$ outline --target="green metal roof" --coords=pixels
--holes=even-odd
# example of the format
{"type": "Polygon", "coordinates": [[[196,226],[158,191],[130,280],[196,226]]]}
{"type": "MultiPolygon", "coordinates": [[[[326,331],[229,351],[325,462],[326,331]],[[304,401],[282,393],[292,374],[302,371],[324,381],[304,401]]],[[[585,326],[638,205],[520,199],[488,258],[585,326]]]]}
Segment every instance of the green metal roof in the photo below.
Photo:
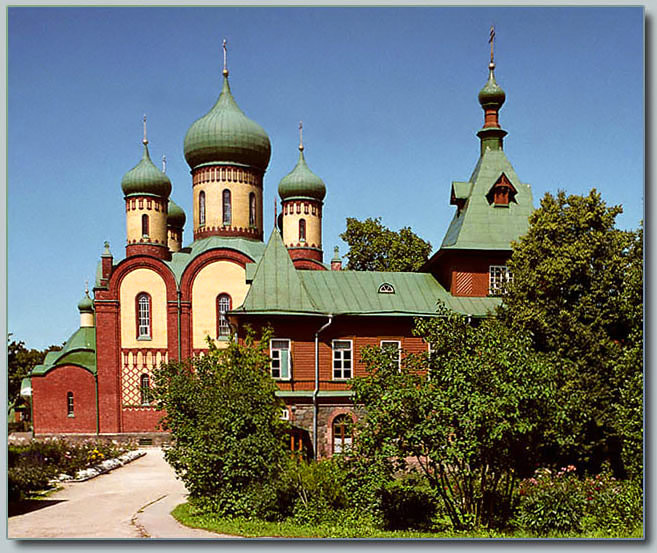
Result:
{"type": "Polygon", "coordinates": [[[138,164],[125,174],[122,180],[121,185],[124,195],[127,197],[135,195],[152,195],[167,198],[171,191],[171,182],[167,175],[155,166],[150,157],[148,149],[147,142],[144,142],[144,150],[142,158],[138,164]]]}
{"type": "Polygon", "coordinates": [[[271,146],[268,136],[262,127],[247,117],[237,104],[232,96],[226,74],[223,81],[223,88],[217,101],[208,113],[194,122],[188,130],[184,140],[184,152],[187,162],[192,169],[206,163],[229,162],[255,167],[263,171],[267,168],[271,153],[271,146]]]}
{"type": "MultiPolygon", "coordinates": [[[[465,205],[460,213],[456,213],[448,229],[441,246],[441,250],[451,249],[510,250],[512,241],[516,240],[528,231],[528,219],[533,209],[533,201],[530,185],[520,182],[511,164],[502,150],[486,149],[480,158],[468,183],[470,188],[465,205]],[[511,201],[507,207],[499,207],[489,204],[486,196],[503,172],[516,189],[515,202],[511,201]]],[[[462,197],[464,186],[459,182],[453,192],[457,197],[462,197]]]]}
{"type": "Polygon", "coordinates": [[[484,316],[500,304],[499,298],[463,298],[451,296],[430,273],[350,271],[316,271],[296,269],[283,243],[278,230],[274,230],[256,270],[252,283],[243,305],[233,311],[237,314],[297,315],[323,315],[327,314],[365,316],[436,316],[440,302],[457,312],[474,316],[484,316]],[[394,293],[379,293],[382,284],[388,284],[394,289],[394,293]]]}
{"type": "Polygon", "coordinates": [[[296,197],[311,198],[323,200],[326,194],[326,188],[323,180],[312,172],[309,168],[305,160],[302,146],[300,149],[299,160],[293,170],[280,181],[278,188],[279,195],[283,200],[296,197]]]}
{"type": "Polygon", "coordinates": [[[492,62],[489,66],[489,77],[487,82],[478,95],[478,99],[483,108],[500,109],[505,100],[505,93],[501,87],[496,82],[494,74],[494,65],[492,62]]]}
{"type": "Polygon", "coordinates": [[[283,242],[278,230],[274,229],[256,270],[252,283],[242,306],[233,311],[235,312],[266,313],[276,312],[287,314],[316,314],[320,311],[310,298],[283,242]]]}
{"type": "Polygon", "coordinates": [[[43,364],[35,366],[30,373],[31,376],[43,376],[51,370],[64,365],[77,365],[87,370],[93,374],[96,374],[96,335],[94,327],[82,327],[77,330],[67,341],[62,350],[54,352],[47,353],[43,364]]]}
{"type": "Polygon", "coordinates": [[[178,252],[173,253],[171,261],[164,261],[171,269],[178,284],[185,269],[196,257],[209,250],[219,248],[233,250],[244,254],[256,262],[260,260],[265,249],[265,244],[261,241],[244,238],[232,237],[211,236],[198,240],[194,241],[191,245],[182,249],[178,252]]]}

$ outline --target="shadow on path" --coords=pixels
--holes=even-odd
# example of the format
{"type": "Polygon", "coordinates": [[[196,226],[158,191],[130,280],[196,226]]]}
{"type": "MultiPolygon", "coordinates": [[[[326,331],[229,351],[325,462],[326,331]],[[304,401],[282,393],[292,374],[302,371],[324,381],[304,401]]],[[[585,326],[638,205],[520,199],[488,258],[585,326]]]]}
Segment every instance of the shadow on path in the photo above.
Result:
{"type": "Polygon", "coordinates": [[[37,499],[29,499],[20,501],[8,503],[8,517],[16,516],[35,511],[55,505],[67,501],[65,500],[37,499]]]}

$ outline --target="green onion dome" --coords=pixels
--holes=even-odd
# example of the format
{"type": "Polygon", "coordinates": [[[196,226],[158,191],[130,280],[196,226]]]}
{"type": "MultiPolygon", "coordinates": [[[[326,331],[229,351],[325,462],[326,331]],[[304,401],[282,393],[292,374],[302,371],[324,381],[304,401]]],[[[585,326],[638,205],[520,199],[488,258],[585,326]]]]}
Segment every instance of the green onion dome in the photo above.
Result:
{"type": "Polygon", "coordinates": [[[278,188],[279,195],[283,200],[295,197],[302,197],[323,200],[326,194],[325,182],[311,171],[306,163],[303,152],[303,148],[301,145],[299,159],[294,169],[280,181],[278,188]]]}
{"type": "Polygon", "coordinates": [[[500,109],[505,100],[505,93],[501,87],[496,83],[494,73],[495,66],[492,62],[489,66],[489,77],[487,82],[480,92],[479,91],[478,99],[483,108],[496,109],[500,109]]]}
{"type": "Polygon", "coordinates": [[[94,309],[93,305],[93,301],[90,297],[87,290],[85,291],[85,295],[78,304],[78,310],[82,313],[92,313],[94,309]]]}
{"type": "Polygon", "coordinates": [[[171,200],[169,200],[168,207],[167,222],[167,226],[172,227],[178,229],[182,229],[186,221],[186,216],[182,208],[175,203],[171,200]]]}
{"type": "Polygon", "coordinates": [[[172,186],[169,177],[154,165],[150,158],[147,146],[148,142],[144,140],[144,151],[142,159],[138,164],[125,174],[121,182],[121,186],[125,197],[137,195],[152,195],[167,198],[171,191],[172,186]]]}
{"type": "Polygon", "coordinates": [[[271,148],[269,138],[262,127],[247,117],[234,100],[230,90],[226,71],[224,75],[223,88],[217,101],[210,111],[191,125],[184,139],[184,152],[187,162],[192,169],[204,164],[226,162],[244,165],[265,171],[270,160],[271,148]]]}

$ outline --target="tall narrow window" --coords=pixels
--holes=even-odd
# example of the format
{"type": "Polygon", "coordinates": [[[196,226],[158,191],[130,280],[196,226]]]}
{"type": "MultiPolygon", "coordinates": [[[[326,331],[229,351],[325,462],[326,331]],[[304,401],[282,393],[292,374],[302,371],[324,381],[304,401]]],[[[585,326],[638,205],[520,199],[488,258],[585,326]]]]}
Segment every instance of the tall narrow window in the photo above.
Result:
{"type": "Polygon", "coordinates": [[[352,340],[335,340],[332,342],[333,348],[333,379],[341,380],[344,379],[350,379],[352,376],[352,340]]]}
{"type": "Polygon", "coordinates": [[[217,337],[230,336],[230,326],[226,314],[231,308],[231,297],[227,294],[220,294],[217,298],[217,337]]]}
{"type": "Polygon", "coordinates": [[[205,192],[201,191],[199,194],[199,225],[204,227],[206,216],[206,211],[205,192]]]}
{"type": "Polygon", "coordinates": [[[249,198],[249,224],[252,228],[256,226],[256,197],[254,193],[250,193],[249,198]]]}
{"type": "Polygon", "coordinates": [[[149,235],[149,219],[148,215],[144,214],[143,216],[142,214],[142,236],[144,237],[148,237],[149,235]]]}
{"type": "Polygon", "coordinates": [[[290,378],[290,341],[287,339],[272,339],[270,343],[271,371],[272,378],[278,379],[289,380],[290,378]]]}
{"type": "Polygon", "coordinates": [[[333,440],[333,453],[336,454],[347,452],[351,449],[353,438],[352,430],[353,428],[353,422],[350,416],[346,414],[341,414],[334,418],[332,426],[333,440]]]}
{"type": "Polygon", "coordinates": [[[137,337],[140,339],[151,339],[151,301],[150,296],[146,293],[142,293],[137,296],[137,337]]]}
{"type": "Polygon", "coordinates": [[[300,219],[299,222],[299,241],[301,242],[305,242],[306,240],[306,223],[305,219],[300,219]]]}
{"type": "Polygon", "coordinates": [[[74,417],[74,397],[73,392],[68,392],[67,395],[67,413],[68,417],[74,417]]]}
{"type": "Polygon", "coordinates": [[[505,284],[513,280],[510,270],[507,265],[491,265],[489,268],[489,295],[499,295],[503,293],[505,284]]]}
{"type": "Polygon", "coordinates": [[[231,194],[230,190],[226,189],[223,192],[223,225],[227,226],[231,224],[231,194]]]}
{"type": "Polygon", "coordinates": [[[148,374],[142,374],[140,378],[140,387],[141,405],[146,406],[150,405],[151,397],[150,380],[148,374]]]}

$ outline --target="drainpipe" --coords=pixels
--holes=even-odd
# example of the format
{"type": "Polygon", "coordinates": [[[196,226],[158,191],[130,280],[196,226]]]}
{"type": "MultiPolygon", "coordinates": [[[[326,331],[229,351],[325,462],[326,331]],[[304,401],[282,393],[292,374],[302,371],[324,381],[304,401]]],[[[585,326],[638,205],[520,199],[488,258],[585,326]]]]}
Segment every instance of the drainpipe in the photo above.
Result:
{"type": "Polygon", "coordinates": [[[181,362],[181,291],[177,289],[177,343],[178,361],[181,362]]]}
{"type": "Polygon", "coordinates": [[[318,401],[317,401],[319,390],[319,334],[329,326],[332,322],[333,314],[328,314],[328,321],[323,326],[319,328],[315,334],[315,387],[313,393],[313,447],[315,458],[317,458],[317,443],[318,421],[318,401]]]}
{"type": "Polygon", "coordinates": [[[99,404],[98,383],[98,377],[97,373],[95,374],[94,375],[95,389],[96,409],[96,434],[99,435],[99,404]]]}

